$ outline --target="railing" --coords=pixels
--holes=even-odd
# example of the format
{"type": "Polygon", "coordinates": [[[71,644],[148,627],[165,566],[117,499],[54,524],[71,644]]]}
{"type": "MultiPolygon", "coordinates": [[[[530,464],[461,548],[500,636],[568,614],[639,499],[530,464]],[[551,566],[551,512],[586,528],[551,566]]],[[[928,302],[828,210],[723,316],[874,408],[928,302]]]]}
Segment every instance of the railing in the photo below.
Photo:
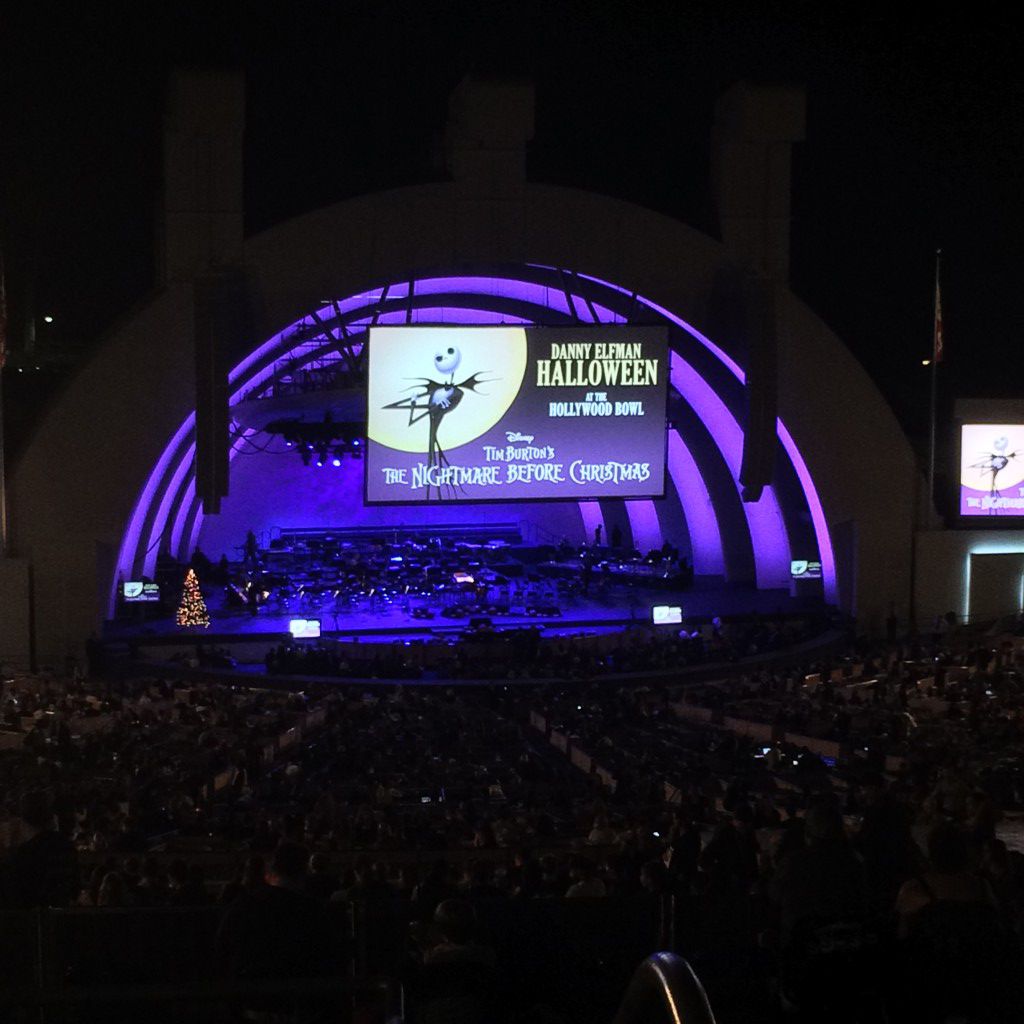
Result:
{"type": "Polygon", "coordinates": [[[401,987],[391,978],[309,978],[293,980],[251,980],[244,982],[71,986],[53,989],[36,985],[0,989],[0,1000],[5,1007],[35,1008],[34,1019],[45,1024],[49,1011],[57,1011],[56,1020],[64,1021],[67,1010],[74,1009],[87,1013],[102,1013],[101,1020],[118,1007],[132,1007],[136,1013],[157,1014],[157,1019],[180,1019],[179,1013],[191,1019],[215,1022],[235,1020],[252,1005],[263,1008],[270,999],[277,1013],[253,1019],[299,1019],[292,1016],[295,1006],[307,1010],[312,1006],[334,1009],[333,1020],[400,1024],[404,1017],[401,987]]]}
{"type": "MultiPolygon", "coordinates": [[[[328,974],[306,977],[271,977],[237,979],[225,976],[218,956],[216,939],[224,908],[119,908],[4,911],[0,916],[0,1006],[35,1010],[29,1018],[38,1024],[50,1022],[143,1019],[155,1024],[185,1019],[203,1024],[237,1020],[237,1010],[260,1005],[333,1007],[332,1020],[389,1024],[403,1016],[404,991],[394,972],[359,972],[351,950],[355,945],[350,907],[328,906],[337,943],[336,956],[328,974]]],[[[398,969],[398,959],[388,965],[398,969]]]]}
{"type": "Polygon", "coordinates": [[[274,538],[284,544],[349,540],[383,537],[396,544],[412,539],[429,537],[447,540],[471,540],[477,542],[500,539],[510,543],[519,543],[521,539],[521,524],[511,521],[480,522],[470,521],[459,523],[437,523],[429,525],[392,525],[309,527],[273,527],[274,538]]]}
{"type": "Polygon", "coordinates": [[[529,542],[532,538],[533,544],[558,546],[564,538],[531,519],[521,519],[519,523],[519,529],[524,539],[529,542]]]}
{"type": "MultiPolygon", "coordinates": [[[[182,999],[199,1007],[235,998],[234,980],[224,977],[217,938],[226,908],[151,908],[137,907],[0,912],[0,1005],[134,1001],[140,1004],[164,1002],[167,987],[183,989],[182,999]]],[[[480,900],[476,903],[478,942],[494,949],[509,992],[522,997],[523,1011],[528,1010],[530,988],[581,1012],[572,1021],[591,1019],[596,1009],[616,1006],[639,960],[654,950],[670,948],[672,929],[667,901],[637,896],[594,899],[480,900]]],[[[392,978],[403,987],[409,978],[410,922],[422,909],[398,900],[354,905],[327,904],[333,938],[331,960],[336,980],[367,983],[372,979],[392,978]]],[[[742,923],[715,907],[711,912],[695,906],[679,910],[681,919],[701,928],[708,912],[725,921],[730,936],[748,937],[742,923]]],[[[687,935],[690,956],[701,953],[694,937],[687,935]]]]}
{"type": "Polygon", "coordinates": [[[687,960],[673,953],[661,952],[650,955],[636,970],[612,1024],[644,1024],[652,1020],[668,1020],[675,1024],[715,1024],[715,1018],[703,987],[687,960]]]}

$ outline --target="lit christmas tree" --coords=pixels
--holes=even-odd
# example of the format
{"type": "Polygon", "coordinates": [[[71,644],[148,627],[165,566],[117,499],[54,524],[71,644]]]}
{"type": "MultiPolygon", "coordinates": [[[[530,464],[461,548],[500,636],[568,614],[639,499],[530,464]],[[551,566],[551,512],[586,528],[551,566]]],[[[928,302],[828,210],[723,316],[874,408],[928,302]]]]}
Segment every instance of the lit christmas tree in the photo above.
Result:
{"type": "Polygon", "coordinates": [[[184,583],[182,599],[177,612],[176,620],[178,625],[184,627],[198,626],[209,627],[210,619],[208,610],[200,590],[199,582],[194,569],[189,568],[184,583]]]}

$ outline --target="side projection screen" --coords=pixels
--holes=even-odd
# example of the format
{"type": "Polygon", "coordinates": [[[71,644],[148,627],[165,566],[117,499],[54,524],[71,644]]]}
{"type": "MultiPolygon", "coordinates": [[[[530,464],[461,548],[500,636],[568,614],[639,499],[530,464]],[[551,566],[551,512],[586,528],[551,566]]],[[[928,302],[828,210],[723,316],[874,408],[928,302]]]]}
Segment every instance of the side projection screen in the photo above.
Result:
{"type": "Polygon", "coordinates": [[[960,469],[960,515],[965,517],[984,516],[1024,516],[1024,424],[963,424],[961,428],[960,469]]]}
{"type": "Polygon", "coordinates": [[[665,328],[590,325],[570,328],[506,326],[487,327],[433,326],[373,327],[369,329],[366,474],[365,502],[375,504],[660,497],[664,494],[665,476],[667,374],[667,336],[665,328]]]}

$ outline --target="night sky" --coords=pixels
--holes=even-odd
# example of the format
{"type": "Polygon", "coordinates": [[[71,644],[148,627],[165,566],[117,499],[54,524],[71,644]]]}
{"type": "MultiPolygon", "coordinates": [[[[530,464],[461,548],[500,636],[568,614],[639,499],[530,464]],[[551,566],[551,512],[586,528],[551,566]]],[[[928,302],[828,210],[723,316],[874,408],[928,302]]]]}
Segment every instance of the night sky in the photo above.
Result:
{"type": "Polygon", "coordinates": [[[381,3],[181,4],[38,5],[4,13],[0,30],[0,233],[6,261],[10,345],[19,347],[26,307],[54,317],[53,340],[81,352],[149,290],[152,280],[162,101],[168,73],[173,66],[241,68],[247,78],[246,228],[253,232],[294,214],[367,191],[439,178],[437,143],[450,91],[467,71],[532,76],[537,88],[537,124],[527,169],[533,180],[571,185],[638,202],[715,233],[708,186],[708,145],[715,98],[738,79],[803,84],[808,94],[807,141],[795,149],[791,286],[852,348],[912,434],[926,434],[928,373],[919,362],[930,354],[936,247],[943,250],[943,300],[947,359],[939,372],[943,410],[954,397],[1022,397],[1022,270],[1024,109],[1018,35],[1007,22],[975,23],[973,9],[923,25],[858,9],[848,18],[827,5],[788,2],[687,4],[672,0],[381,3]]]}

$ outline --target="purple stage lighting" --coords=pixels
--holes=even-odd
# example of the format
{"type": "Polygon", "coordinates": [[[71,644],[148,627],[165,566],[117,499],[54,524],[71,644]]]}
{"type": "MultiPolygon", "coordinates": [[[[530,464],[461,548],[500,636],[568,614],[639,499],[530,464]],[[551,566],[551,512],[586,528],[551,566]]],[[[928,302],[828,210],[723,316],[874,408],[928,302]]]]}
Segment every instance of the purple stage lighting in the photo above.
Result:
{"type": "MultiPolygon", "coordinates": [[[[435,294],[443,300],[436,305],[412,305],[411,322],[472,323],[544,323],[546,310],[562,316],[574,309],[584,321],[617,322],[623,314],[593,301],[580,305],[569,290],[498,275],[431,277],[413,281],[412,294],[422,299],[435,294]],[[526,317],[494,310],[449,305],[450,297],[462,294],[503,299],[531,304],[526,317]]],[[[196,496],[193,463],[195,416],[190,413],[163,452],[139,496],[123,536],[111,592],[111,608],[115,600],[117,575],[130,579],[140,576],[135,570],[155,559],[156,548],[147,556],[147,539],[161,536],[172,521],[171,547],[177,552],[198,540],[204,517],[196,496]]],[[[407,321],[409,310],[381,315],[378,303],[410,293],[409,283],[397,283],[332,302],[273,336],[243,359],[230,373],[232,406],[273,377],[277,365],[312,331],[330,335],[332,319],[343,316],[352,335],[362,334],[361,324],[407,321]]],[[[716,514],[695,463],[688,468],[698,476],[677,473],[683,462],[693,462],[674,430],[669,432],[668,463],[691,532],[695,569],[707,571],[721,566],[723,555],[716,514]],[[690,485],[696,485],[697,493],[688,501],[690,485]]],[[[837,599],[835,564],[825,513],[806,465],[783,423],[778,421],[778,438],[800,480],[818,541],[827,601],[837,599]]],[[[762,584],[771,581],[783,547],[789,547],[777,500],[773,493],[760,509],[744,508],[762,584]]],[[[727,353],[672,312],[640,295],[632,300],[676,325],[711,353],[742,383],[745,372],[727,353]]],[[[673,384],[684,384],[684,399],[694,406],[721,405],[709,383],[675,359],[673,384]]],[[[735,476],[735,429],[730,416],[714,415],[708,428],[735,476]]],[[[627,510],[633,530],[644,535],[653,531],[658,511],[643,504],[627,510]]],[[[591,534],[596,521],[602,521],[600,505],[583,502],[583,520],[591,534]]],[[[625,296],[633,292],[582,273],[568,277],[588,281],[625,296]]],[[[316,446],[295,445],[306,461],[316,446]]],[[[353,439],[351,456],[361,459],[360,441],[353,439]]]]}

